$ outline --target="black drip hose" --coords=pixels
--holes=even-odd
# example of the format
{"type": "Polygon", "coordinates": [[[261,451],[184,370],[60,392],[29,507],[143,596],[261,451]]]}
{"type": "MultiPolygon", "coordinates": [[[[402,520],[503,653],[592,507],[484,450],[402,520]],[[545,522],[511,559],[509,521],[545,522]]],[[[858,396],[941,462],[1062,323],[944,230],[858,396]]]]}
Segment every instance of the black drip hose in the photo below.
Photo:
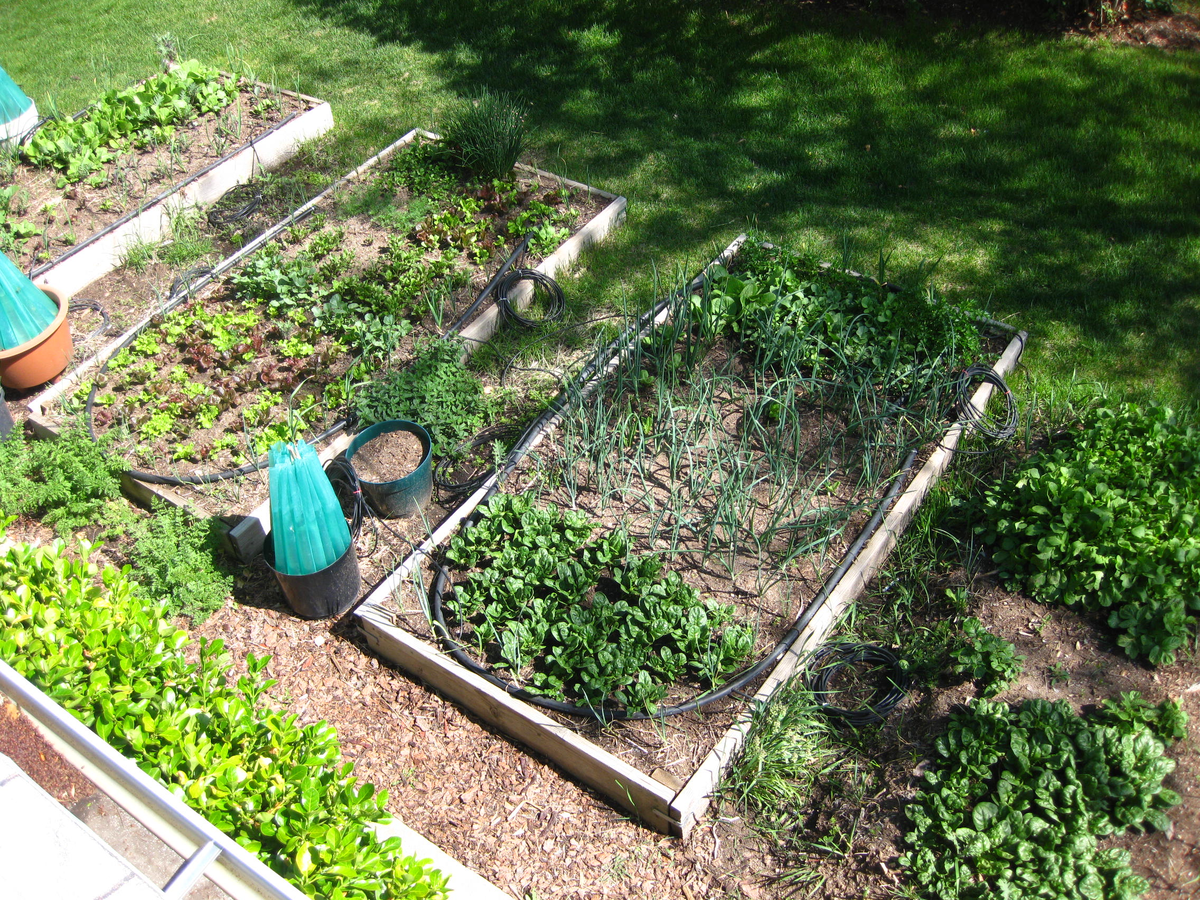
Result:
{"type": "MultiPolygon", "coordinates": [[[[572,716],[590,718],[603,722],[619,720],[630,721],[657,719],[693,711],[725,698],[750,684],[783,658],[843,578],[867,542],[874,534],[896,498],[906,485],[919,451],[913,450],[902,465],[890,488],[838,567],[803,611],[788,632],[767,657],[713,691],[676,706],[659,709],[652,713],[632,712],[624,708],[585,707],[533,694],[497,676],[471,659],[451,635],[443,614],[443,599],[448,586],[453,590],[448,573],[444,566],[435,562],[437,572],[429,591],[429,605],[435,632],[453,658],[465,667],[511,695],[546,709],[572,716]]],[[[476,512],[463,525],[464,531],[471,526],[479,509],[483,507],[499,488],[499,481],[479,503],[476,512]]]]}
{"type": "Polygon", "coordinates": [[[209,267],[195,267],[180,273],[172,282],[169,292],[169,296],[173,297],[186,290],[190,297],[192,283],[204,277],[210,277],[214,275],[214,270],[209,267]]]}
{"type": "Polygon", "coordinates": [[[207,221],[216,228],[227,225],[246,219],[256,211],[262,202],[263,194],[260,188],[252,183],[236,184],[224,193],[207,212],[207,221]]]}
{"type": "Polygon", "coordinates": [[[500,282],[497,288],[497,304],[505,318],[513,321],[525,328],[532,328],[561,319],[565,311],[565,299],[562,289],[553,278],[535,269],[519,268],[510,271],[500,282]],[[544,289],[548,297],[544,315],[535,319],[523,315],[509,299],[509,292],[521,281],[533,282],[535,297],[538,289],[544,289]]]}
{"type": "Polygon", "coordinates": [[[350,492],[350,526],[353,541],[357,541],[360,534],[364,518],[367,511],[367,503],[357,473],[351,464],[343,455],[339,455],[324,466],[324,470],[336,492],[339,482],[346,485],[350,492]]]}
{"type": "Polygon", "coordinates": [[[987,438],[998,441],[1010,440],[1016,433],[1018,425],[1018,412],[1013,394],[1001,375],[988,365],[974,365],[964,371],[958,380],[956,405],[960,418],[975,430],[987,438]],[[1002,393],[1006,407],[1003,420],[976,409],[970,398],[975,390],[982,383],[990,384],[1002,393]]]}
{"type": "Polygon", "coordinates": [[[88,310],[97,312],[100,316],[102,322],[92,332],[78,340],[85,342],[101,336],[108,330],[111,321],[107,312],[98,301],[77,298],[70,301],[68,305],[68,314],[88,310]]]}
{"type": "Polygon", "coordinates": [[[904,698],[908,680],[900,665],[900,661],[896,654],[888,648],[880,645],[838,642],[821,646],[810,657],[804,681],[822,712],[855,728],[882,722],[904,698]],[[888,668],[887,685],[878,685],[870,701],[862,709],[849,709],[833,706],[825,701],[831,692],[830,683],[837,672],[847,666],[862,663],[877,669],[888,668]]]}
{"type": "Polygon", "coordinates": [[[442,338],[448,337],[458,331],[487,299],[513,265],[523,256],[527,248],[532,235],[526,235],[509,256],[498,271],[483,289],[471,305],[455,323],[448,328],[442,338]]]}
{"type": "Polygon", "coordinates": [[[452,481],[449,476],[453,471],[456,461],[464,455],[479,448],[509,441],[514,445],[524,432],[519,426],[509,425],[497,425],[483,430],[473,438],[457,445],[450,456],[436,459],[432,465],[432,481],[443,493],[453,496],[459,496],[472,493],[482,487],[495,469],[486,467],[481,473],[461,481],[452,481]]]}

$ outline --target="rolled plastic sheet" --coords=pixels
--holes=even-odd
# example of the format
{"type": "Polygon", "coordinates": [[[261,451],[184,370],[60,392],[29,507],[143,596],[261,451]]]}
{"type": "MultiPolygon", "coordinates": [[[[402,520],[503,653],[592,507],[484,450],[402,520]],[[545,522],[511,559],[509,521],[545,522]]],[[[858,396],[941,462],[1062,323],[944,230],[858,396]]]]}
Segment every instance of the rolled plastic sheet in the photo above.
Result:
{"type": "Polygon", "coordinates": [[[314,449],[305,442],[291,443],[276,442],[269,450],[269,480],[271,527],[276,569],[287,575],[307,575],[323,570],[341,558],[350,547],[351,535],[338,499],[314,449]]]}
{"type": "Polygon", "coordinates": [[[56,303],[39,288],[4,254],[0,254],[0,349],[10,350],[36,338],[48,328],[56,317],[58,310],[56,303]]]}

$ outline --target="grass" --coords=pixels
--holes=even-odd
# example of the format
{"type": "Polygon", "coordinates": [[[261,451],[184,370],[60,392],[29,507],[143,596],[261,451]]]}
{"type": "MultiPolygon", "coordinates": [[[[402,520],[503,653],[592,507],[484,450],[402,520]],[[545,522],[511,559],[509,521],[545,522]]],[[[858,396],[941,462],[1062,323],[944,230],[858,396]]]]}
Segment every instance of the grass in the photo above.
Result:
{"type": "Polygon", "coordinates": [[[160,65],[154,37],[170,31],[184,52],[332,100],[338,126],[328,153],[334,165],[346,168],[416,125],[434,126],[459,98],[488,88],[527,100],[536,157],[559,172],[620,192],[632,199],[628,224],[589,264],[577,287],[604,304],[651,291],[654,271],[694,268],[748,224],[838,258],[839,241],[849,239],[864,267],[885,247],[902,275],[928,260],[940,259],[937,281],[1034,332],[1027,363],[1052,380],[1102,380],[1120,392],[1179,401],[1200,397],[1197,265],[1200,259],[1200,186],[1192,165],[1200,148],[1198,101],[1191,90],[1200,58],[1088,41],[975,30],[943,24],[734,1],[719,12],[655,0],[651,8],[553,0],[485,7],[459,0],[434,5],[411,0],[227,0],[49,3],[14,10],[5,67],[40,104],[76,110],[100,89],[148,75],[160,65]]]}

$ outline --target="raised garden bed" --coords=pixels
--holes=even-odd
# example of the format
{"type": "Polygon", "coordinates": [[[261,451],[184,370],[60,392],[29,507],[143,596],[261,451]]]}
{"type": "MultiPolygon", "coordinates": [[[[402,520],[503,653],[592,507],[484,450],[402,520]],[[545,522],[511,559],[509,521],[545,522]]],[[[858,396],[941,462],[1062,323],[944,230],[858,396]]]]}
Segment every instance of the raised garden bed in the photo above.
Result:
{"type": "MultiPolygon", "coordinates": [[[[30,404],[31,424],[45,436],[54,435],[71,415],[88,408],[97,433],[111,432],[139,475],[127,479],[128,489],[143,500],[158,498],[228,520],[231,549],[244,560],[257,554],[267,528],[265,473],[249,470],[273,440],[316,437],[326,460],[339,454],[349,440],[341,421],[354,388],[383,370],[401,373],[435,351],[458,345],[438,340],[455,321],[467,353],[491,336],[498,323],[490,300],[464,321],[463,314],[523,233],[541,234],[528,247],[540,273],[554,274],[622,219],[624,199],[533,169],[518,169],[513,184],[480,184],[452,177],[431,164],[422,145],[431,136],[415,131],[256,238],[189,288],[183,287],[118,340],[30,404]],[[240,468],[242,475],[205,485],[169,483],[180,479],[195,481],[240,468]]],[[[528,280],[509,293],[516,308],[531,298],[528,280]]],[[[519,416],[528,398],[509,391],[507,413],[519,416]]]]}
{"type": "Polygon", "coordinates": [[[93,148],[77,147],[78,138],[57,133],[57,123],[49,122],[29,140],[21,162],[11,161],[0,178],[0,245],[38,283],[47,283],[71,296],[120,264],[132,246],[154,242],[170,233],[171,221],[189,207],[208,205],[255,174],[272,171],[294,155],[301,144],[328,131],[334,123],[328,102],[189,64],[182,68],[106,97],[74,118],[82,121],[105,120],[104,128],[113,130],[112,143],[93,148]],[[134,97],[127,102],[149,108],[166,124],[129,132],[123,97],[134,97]],[[174,110],[201,94],[184,117],[173,120],[174,110]],[[28,161],[32,151],[39,165],[28,161]]]}
{"type": "MultiPolygon", "coordinates": [[[[587,521],[550,526],[543,542],[528,535],[542,528],[537,516],[499,525],[519,542],[532,539],[546,549],[567,541],[565,566],[581,560],[584,589],[557,625],[528,619],[506,624],[503,594],[527,589],[509,580],[499,594],[469,594],[468,577],[504,564],[492,549],[465,548],[462,538],[451,539],[448,554],[438,547],[468,513],[465,507],[360,606],[355,615],[372,648],[551,759],[657,830],[685,835],[697,821],[720,777],[744,742],[754,701],[765,701],[830,629],[887,554],[925,494],[948,463],[964,426],[945,424],[944,396],[921,396],[938,378],[934,371],[900,373],[892,359],[888,371],[908,384],[908,400],[878,393],[876,383],[807,367],[803,379],[758,355],[756,364],[723,333],[698,342],[699,326],[677,303],[655,310],[616,345],[619,352],[577,384],[560,422],[549,419],[539,439],[558,426],[555,442],[530,440],[502,491],[533,498],[535,509],[579,509],[587,521]],[[676,594],[680,582],[694,592],[682,619],[709,644],[707,660],[679,662],[680,648],[656,635],[644,671],[605,682],[594,669],[564,676],[563,663],[582,640],[594,657],[631,654],[637,642],[628,621],[673,615],[631,596],[630,568],[650,572],[661,565],[667,574],[652,575],[651,595],[676,594]],[[718,652],[752,643],[745,664],[764,660],[734,693],[684,715],[599,725],[596,720],[684,704],[714,689],[738,667],[737,654],[718,652]],[[442,653],[425,618],[432,602],[423,590],[448,568],[455,587],[441,592],[448,631],[480,668],[472,672],[442,653]],[[490,678],[498,673],[528,691],[593,709],[591,723],[540,709],[490,678]],[[909,448],[923,448],[921,471],[893,479],[890,474],[909,448]],[[604,610],[615,613],[620,639],[605,649],[604,610]],[[683,679],[658,685],[665,656],[683,679]],[[785,654],[777,646],[791,625],[800,632],[785,654]],[[829,575],[840,558],[849,569],[829,575]]],[[[512,577],[535,588],[527,608],[549,606],[565,571],[532,563],[512,577]]],[[[996,341],[999,373],[1010,370],[1023,349],[1024,335],[996,341]]],[[[991,386],[972,392],[975,409],[985,408],[991,386]]],[[[721,295],[704,291],[691,306],[701,308],[721,295]]]]}

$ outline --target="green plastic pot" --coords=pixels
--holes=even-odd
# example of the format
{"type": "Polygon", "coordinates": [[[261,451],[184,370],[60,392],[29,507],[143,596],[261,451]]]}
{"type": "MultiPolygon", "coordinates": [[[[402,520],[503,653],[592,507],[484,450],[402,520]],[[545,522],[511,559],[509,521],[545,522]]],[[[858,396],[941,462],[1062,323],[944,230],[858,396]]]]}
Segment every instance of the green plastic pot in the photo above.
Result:
{"type": "Polygon", "coordinates": [[[418,514],[428,505],[432,493],[431,440],[428,433],[421,425],[404,420],[388,420],[371,426],[354,437],[345,451],[345,459],[353,466],[353,455],[370,441],[383,435],[398,431],[404,431],[414,435],[420,440],[423,451],[422,458],[416,469],[394,480],[386,482],[371,482],[360,478],[360,486],[377,515],[388,518],[410,517],[418,514]]]}

